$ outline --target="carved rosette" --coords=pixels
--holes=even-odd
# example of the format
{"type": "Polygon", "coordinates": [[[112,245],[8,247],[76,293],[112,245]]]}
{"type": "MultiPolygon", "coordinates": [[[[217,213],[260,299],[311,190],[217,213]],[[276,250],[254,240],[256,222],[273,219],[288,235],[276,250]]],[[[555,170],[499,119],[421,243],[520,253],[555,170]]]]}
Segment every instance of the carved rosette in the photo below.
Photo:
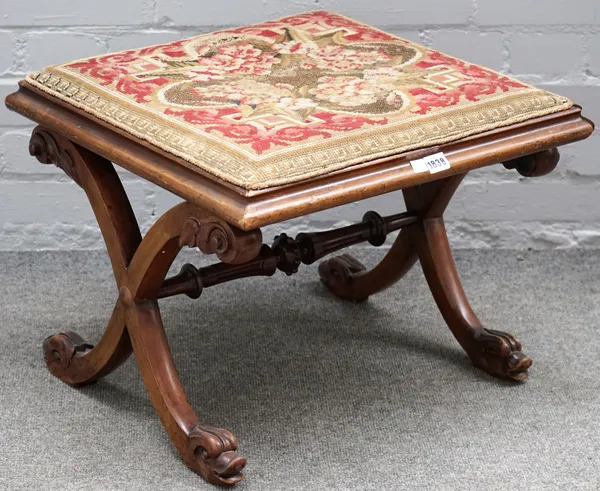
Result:
{"type": "Polygon", "coordinates": [[[231,485],[241,481],[244,477],[241,472],[246,464],[246,459],[236,452],[238,446],[237,439],[227,430],[198,424],[191,432],[189,436],[189,447],[193,459],[187,464],[199,473],[210,483],[224,485],[231,485]]]}
{"type": "Polygon", "coordinates": [[[29,154],[36,157],[39,162],[45,164],[54,164],[65,172],[77,184],[81,185],[78,178],[74,161],[70,154],[58,144],[56,140],[50,132],[39,126],[33,130],[29,145],[29,154]]]}
{"type": "Polygon", "coordinates": [[[205,254],[211,255],[215,253],[222,262],[232,264],[240,264],[252,260],[259,254],[262,244],[262,234],[260,230],[255,230],[247,232],[239,229],[228,224],[224,221],[215,217],[203,220],[190,217],[183,225],[179,240],[180,246],[197,247],[205,254]]]}

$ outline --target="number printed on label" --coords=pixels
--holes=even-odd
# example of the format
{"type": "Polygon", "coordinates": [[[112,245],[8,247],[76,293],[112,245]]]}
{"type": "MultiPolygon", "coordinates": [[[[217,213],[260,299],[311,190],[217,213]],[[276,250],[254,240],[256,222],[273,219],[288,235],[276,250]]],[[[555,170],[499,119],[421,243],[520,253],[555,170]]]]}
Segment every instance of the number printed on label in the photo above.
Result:
{"type": "Polygon", "coordinates": [[[415,173],[429,172],[432,174],[448,169],[451,167],[450,163],[446,157],[442,152],[440,152],[421,159],[410,161],[411,165],[415,173]]]}

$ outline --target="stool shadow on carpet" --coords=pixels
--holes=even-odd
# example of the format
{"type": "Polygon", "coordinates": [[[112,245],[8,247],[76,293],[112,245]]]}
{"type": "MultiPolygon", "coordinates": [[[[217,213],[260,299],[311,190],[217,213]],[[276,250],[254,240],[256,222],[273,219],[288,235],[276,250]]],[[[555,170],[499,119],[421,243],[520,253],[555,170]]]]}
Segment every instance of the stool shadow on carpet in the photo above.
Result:
{"type": "MultiPolygon", "coordinates": [[[[398,392],[400,399],[424,401],[432,396],[430,382],[433,376],[451,379],[469,378],[500,386],[510,386],[514,384],[496,379],[476,369],[446,329],[441,316],[438,325],[431,325],[431,316],[412,312],[401,315],[389,309],[389,299],[374,298],[360,304],[345,303],[331,297],[317,281],[298,282],[286,291],[268,288],[269,297],[259,302],[242,294],[248,286],[241,281],[234,287],[229,286],[206,293],[197,301],[180,298],[162,300],[163,319],[176,364],[191,403],[206,421],[235,428],[265,417],[265,404],[293,419],[311,421],[306,412],[307,404],[315,409],[314,419],[323,416],[316,413],[324,406],[331,417],[355,405],[355,417],[360,415],[360,407],[386,402],[388,390],[398,392]],[[312,298],[312,305],[307,307],[306,298],[312,298]]],[[[144,418],[155,419],[149,400],[143,392],[135,364],[132,359],[118,372],[81,391],[85,395],[124,411],[137,410],[144,418]],[[121,384],[111,382],[118,375],[121,384]],[[137,388],[132,393],[131,383],[137,388]]],[[[392,292],[387,294],[402,311],[401,300],[392,292]]],[[[421,297],[418,302],[434,302],[421,297]]]]}

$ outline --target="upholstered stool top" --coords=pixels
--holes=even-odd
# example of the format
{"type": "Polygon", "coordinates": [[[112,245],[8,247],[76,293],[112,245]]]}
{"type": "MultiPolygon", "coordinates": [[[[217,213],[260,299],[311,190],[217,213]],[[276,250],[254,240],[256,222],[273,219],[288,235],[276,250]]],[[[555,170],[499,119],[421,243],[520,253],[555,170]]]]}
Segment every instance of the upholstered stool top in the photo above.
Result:
{"type": "Polygon", "coordinates": [[[219,178],[246,189],[259,189],[295,182],[377,158],[447,142],[569,108],[573,104],[565,98],[540,90],[508,77],[399,38],[335,13],[318,11],[293,16],[256,25],[225,30],[170,43],[89,58],[47,68],[26,77],[26,82],[131,134],[177,156],[219,178]]]}

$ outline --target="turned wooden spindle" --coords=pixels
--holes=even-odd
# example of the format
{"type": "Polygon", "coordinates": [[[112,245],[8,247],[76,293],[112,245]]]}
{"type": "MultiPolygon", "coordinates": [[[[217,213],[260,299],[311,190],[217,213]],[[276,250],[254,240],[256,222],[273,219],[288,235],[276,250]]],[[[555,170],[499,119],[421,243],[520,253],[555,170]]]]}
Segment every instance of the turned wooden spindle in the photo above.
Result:
{"type": "Polygon", "coordinates": [[[386,217],[382,217],[374,211],[369,211],[364,215],[361,223],[356,224],[341,228],[322,232],[308,233],[299,233],[294,240],[285,234],[278,235],[275,239],[273,248],[277,255],[284,255],[287,260],[281,260],[278,264],[278,268],[289,275],[296,272],[300,263],[311,264],[323,257],[346,247],[367,241],[375,246],[383,245],[387,234],[413,224],[419,219],[415,214],[406,212],[386,217]]]}
{"type": "Polygon", "coordinates": [[[178,274],[164,281],[157,297],[162,298],[183,294],[193,299],[199,298],[205,288],[244,277],[259,276],[271,276],[277,271],[277,258],[268,245],[263,245],[258,255],[248,263],[239,264],[216,263],[203,268],[197,268],[191,264],[185,264],[178,274]]]}
{"type": "Polygon", "coordinates": [[[184,265],[180,273],[164,281],[158,295],[158,299],[181,294],[185,294],[191,298],[199,298],[204,288],[244,277],[257,276],[272,276],[278,269],[289,275],[296,273],[300,264],[312,264],[317,260],[335,251],[366,241],[375,246],[383,245],[388,234],[414,223],[419,219],[413,213],[403,213],[382,217],[375,212],[369,211],[364,215],[361,223],[328,231],[312,233],[300,233],[294,238],[281,234],[276,237],[272,246],[263,244],[258,255],[249,261],[241,264],[218,263],[202,268],[197,268],[190,264],[184,265]]]}
{"type": "Polygon", "coordinates": [[[322,232],[297,234],[296,240],[299,245],[302,263],[311,264],[329,254],[355,244],[366,241],[375,247],[383,244],[388,234],[401,228],[413,224],[417,219],[416,215],[409,213],[401,213],[389,216],[384,218],[374,211],[369,211],[364,215],[361,223],[338,229],[322,232]]]}

